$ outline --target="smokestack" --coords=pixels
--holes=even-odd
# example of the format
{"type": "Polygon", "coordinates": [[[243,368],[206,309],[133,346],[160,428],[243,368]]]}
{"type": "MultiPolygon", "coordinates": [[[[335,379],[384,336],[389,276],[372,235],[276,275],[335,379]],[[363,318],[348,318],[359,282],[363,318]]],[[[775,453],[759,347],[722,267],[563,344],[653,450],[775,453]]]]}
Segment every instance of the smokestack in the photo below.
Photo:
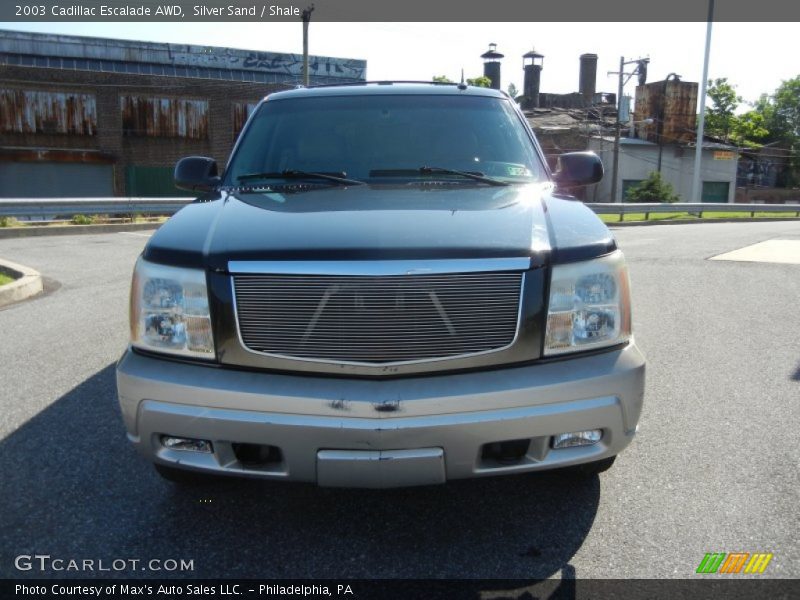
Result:
{"type": "Polygon", "coordinates": [[[530,109],[539,107],[539,99],[541,72],[543,68],[543,61],[544,55],[538,53],[533,49],[523,55],[523,66],[524,74],[523,93],[525,97],[522,108],[525,109],[530,109]]]}
{"type": "Polygon", "coordinates": [[[579,92],[583,97],[587,104],[591,104],[596,91],[597,61],[599,57],[595,54],[582,54],[580,58],[579,92]]]}
{"type": "Polygon", "coordinates": [[[491,88],[498,90],[501,88],[500,67],[500,60],[505,56],[495,50],[497,46],[495,43],[490,43],[488,51],[481,55],[484,60],[484,76],[491,80],[491,88]]]}

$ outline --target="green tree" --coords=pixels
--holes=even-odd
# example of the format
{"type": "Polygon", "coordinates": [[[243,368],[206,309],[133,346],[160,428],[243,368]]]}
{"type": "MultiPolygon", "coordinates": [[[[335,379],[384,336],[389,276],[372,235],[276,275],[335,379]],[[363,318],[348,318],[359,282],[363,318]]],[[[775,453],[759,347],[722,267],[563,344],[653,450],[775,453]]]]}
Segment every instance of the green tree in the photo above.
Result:
{"type": "Polygon", "coordinates": [[[468,85],[478,87],[483,87],[487,88],[491,87],[491,79],[485,76],[481,76],[476,78],[468,78],[466,81],[468,85]]]}
{"type": "Polygon", "coordinates": [[[779,131],[782,126],[778,123],[777,114],[775,108],[773,97],[767,94],[762,94],[756,102],[752,104],[753,107],[752,112],[758,115],[760,120],[763,124],[764,128],[768,131],[765,142],[772,142],[777,141],[780,137],[779,131]]]}
{"type": "Polygon", "coordinates": [[[675,192],[673,186],[668,182],[664,181],[660,173],[654,170],[647,178],[638,184],[626,190],[625,201],[635,203],[643,203],[662,202],[673,203],[679,201],[679,197],[675,192]]]}
{"type": "Polygon", "coordinates": [[[767,122],[763,114],[755,110],[752,110],[735,117],[731,123],[729,140],[733,143],[742,147],[755,147],[767,142],[770,133],[766,126],[767,122]]]}
{"type": "Polygon", "coordinates": [[[768,133],[763,142],[778,142],[789,151],[789,169],[787,185],[792,186],[800,186],[800,75],[782,82],[773,95],[762,95],[755,104],[753,110],[763,118],[764,126],[768,133]]]}
{"type": "MultiPolygon", "coordinates": [[[[465,81],[469,85],[479,87],[491,87],[491,81],[488,77],[484,76],[473,78],[469,78],[465,81]]],[[[431,81],[441,83],[456,83],[444,75],[438,75],[433,77],[431,81]]]]}
{"type": "Polygon", "coordinates": [[[779,127],[779,132],[787,141],[790,140],[796,142],[800,135],[800,74],[794,78],[789,80],[783,81],[775,93],[774,98],[775,115],[776,123],[779,127]]]}
{"type": "Polygon", "coordinates": [[[510,83],[508,86],[507,91],[509,95],[510,96],[515,99],[516,99],[519,93],[518,89],[517,88],[514,83],[510,83]]]}
{"type": "Polygon", "coordinates": [[[763,94],[753,105],[753,111],[759,115],[763,121],[763,127],[769,131],[765,139],[769,142],[779,142],[796,143],[800,135],[800,75],[792,79],[783,81],[773,95],[763,94]]]}
{"type": "Polygon", "coordinates": [[[791,152],[789,164],[789,175],[787,183],[790,187],[800,185],[800,74],[794,78],[781,83],[774,96],[775,116],[778,132],[785,144],[791,152]]]}
{"type": "Polygon", "coordinates": [[[728,82],[727,78],[718,78],[714,80],[709,80],[707,94],[712,103],[707,112],[705,128],[709,135],[716,136],[728,141],[736,118],[735,111],[742,101],[741,97],[736,94],[735,87],[728,82]]]}

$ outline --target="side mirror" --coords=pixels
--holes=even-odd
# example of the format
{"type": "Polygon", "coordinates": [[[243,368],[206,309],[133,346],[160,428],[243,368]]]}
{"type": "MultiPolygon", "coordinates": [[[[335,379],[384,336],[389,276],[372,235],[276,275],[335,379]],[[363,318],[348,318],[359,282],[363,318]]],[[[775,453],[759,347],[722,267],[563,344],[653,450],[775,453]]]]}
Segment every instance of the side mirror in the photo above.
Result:
{"type": "Polygon", "coordinates": [[[176,165],[174,173],[174,182],[176,187],[191,191],[209,191],[216,187],[220,182],[216,161],[206,157],[192,156],[180,159],[176,165]]]}
{"type": "Polygon", "coordinates": [[[554,179],[557,184],[568,187],[590,185],[598,182],[602,179],[604,172],[602,161],[594,152],[573,152],[563,154],[559,156],[556,170],[554,174],[554,179]]]}

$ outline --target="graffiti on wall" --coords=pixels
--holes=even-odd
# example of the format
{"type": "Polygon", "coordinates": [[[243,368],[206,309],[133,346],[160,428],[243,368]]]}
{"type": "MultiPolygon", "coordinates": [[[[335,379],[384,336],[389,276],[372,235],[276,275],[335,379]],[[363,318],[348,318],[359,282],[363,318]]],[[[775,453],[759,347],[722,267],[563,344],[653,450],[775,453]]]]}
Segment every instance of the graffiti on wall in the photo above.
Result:
{"type": "MultiPolygon", "coordinates": [[[[170,55],[174,64],[220,68],[233,68],[283,74],[294,77],[302,75],[302,56],[297,54],[276,53],[192,46],[184,47],[180,50],[170,47],[170,55]]],[[[342,78],[357,80],[364,80],[366,73],[366,61],[353,59],[311,56],[309,64],[309,75],[342,78]]]]}

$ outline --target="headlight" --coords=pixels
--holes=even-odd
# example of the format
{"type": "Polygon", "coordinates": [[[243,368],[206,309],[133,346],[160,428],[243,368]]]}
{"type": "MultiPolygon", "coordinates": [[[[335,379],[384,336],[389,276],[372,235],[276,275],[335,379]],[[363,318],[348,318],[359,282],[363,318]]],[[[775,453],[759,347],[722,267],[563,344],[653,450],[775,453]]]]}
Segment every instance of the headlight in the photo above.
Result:
{"type": "Polygon", "coordinates": [[[211,327],[205,271],[201,270],[170,267],[147,262],[140,257],[135,266],[131,291],[130,306],[131,343],[135,347],[178,355],[209,359],[214,358],[214,347],[211,327]]]}
{"type": "Polygon", "coordinates": [[[544,354],[553,355],[592,349],[618,344],[627,341],[631,334],[630,299],[628,274],[622,253],[617,251],[607,256],[589,261],[556,266],[552,269],[544,354]]]}

